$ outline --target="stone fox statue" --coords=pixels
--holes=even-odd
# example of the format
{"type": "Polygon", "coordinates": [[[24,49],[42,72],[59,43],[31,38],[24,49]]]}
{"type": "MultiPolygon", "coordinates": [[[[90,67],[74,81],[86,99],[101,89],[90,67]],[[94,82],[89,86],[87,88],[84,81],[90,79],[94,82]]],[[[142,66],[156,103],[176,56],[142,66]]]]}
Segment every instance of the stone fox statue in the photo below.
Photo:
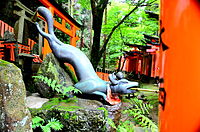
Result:
{"type": "Polygon", "coordinates": [[[98,77],[91,63],[85,54],[77,48],[67,44],[62,43],[60,40],[58,40],[54,33],[53,24],[53,17],[51,13],[47,8],[43,7],[38,7],[37,12],[47,21],[48,27],[48,33],[45,33],[40,27],[38,23],[36,23],[37,28],[41,35],[47,39],[51,48],[53,53],[60,61],[69,63],[74,67],[75,71],[77,77],[79,82],[73,85],[83,93],[99,95],[103,97],[106,101],[113,105],[119,103],[119,100],[113,99],[111,96],[111,92],[124,94],[122,93],[132,93],[133,91],[129,89],[131,87],[138,86],[138,82],[126,82],[119,85],[116,84],[112,86],[110,83],[103,80],[98,77]]]}

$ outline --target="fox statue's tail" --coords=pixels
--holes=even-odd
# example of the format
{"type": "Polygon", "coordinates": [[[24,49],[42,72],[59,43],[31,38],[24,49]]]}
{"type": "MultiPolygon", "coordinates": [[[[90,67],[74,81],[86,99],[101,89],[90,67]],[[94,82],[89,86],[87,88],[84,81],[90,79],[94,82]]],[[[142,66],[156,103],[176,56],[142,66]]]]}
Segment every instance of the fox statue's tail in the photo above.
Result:
{"type": "Polygon", "coordinates": [[[46,9],[48,8],[43,7],[39,7],[38,6],[37,11],[39,14],[40,15],[47,21],[48,27],[48,33],[52,35],[54,35],[54,31],[53,22],[54,22],[52,14],[50,11],[51,10],[46,9]]]}
{"type": "Polygon", "coordinates": [[[54,20],[51,12],[47,8],[40,6],[42,7],[38,7],[36,12],[40,14],[38,15],[40,15],[46,20],[48,27],[48,33],[46,33],[43,31],[42,30],[37,22],[35,23],[37,27],[37,28],[42,35],[48,39],[52,39],[58,43],[56,44],[62,44],[62,42],[55,36],[54,31],[54,20]]]}

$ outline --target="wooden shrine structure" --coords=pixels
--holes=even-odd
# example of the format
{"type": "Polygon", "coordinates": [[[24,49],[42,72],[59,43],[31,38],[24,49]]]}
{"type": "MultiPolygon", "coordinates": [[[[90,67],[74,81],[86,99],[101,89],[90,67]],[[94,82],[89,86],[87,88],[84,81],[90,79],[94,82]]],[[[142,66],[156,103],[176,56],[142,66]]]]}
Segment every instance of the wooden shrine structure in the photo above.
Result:
{"type": "MultiPolygon", "coordinates": [[[[60,23],[54,19],[54,27],[55,27],[61,31],[69,36],[70,36],[70,44],[74,46],[76,46],[76,41],[80,39],[79,38],[76,34],[78,29],[79,30],[81,26],[79,23],[78,23],[56,3],[55,1],[51,0],[38,0],[52,12],[53,16],[55,16],[55,15],[61,19],[61,23],[60,23]],[[70,27],[68,29],[67,27],[67,23],[70,27]]],[[[44,42],[44,49],[43,56],[46,56],[47,53],[51,52],[51,50],[47,41],[46,39],[44,42]]],[[[45,22],[45,32],[48,32],[47,25],[45,22]]],[[[41,18],[43,17],[38,16],[41,18]]]]}
{"type": "Polygon", "coordinates": [[[159,74],[159,50],[160,45],[158,42],[158,37],[154,37],[147,35],[144,34],[145,41],[145,45],[127,44],[126,45],[131,47],[132,49],[132,50],[124,52],[124,55],[121,60],[121,70],[127,72],[132,72],[133,74],[140,75],[144,75],[148,77],[157,78],[158,78],[159,74]]]}
{"type": "MultiPolygon", "coordinates": [[[[47,40],[43,39],[43,37],[38,33],[37,42],[29,38],[25,41],[24,40],[24,35],[25,21],[27,21],[33,25],[33,28],[35,26],[32,20],[32,16],[33,17],[35,13],[23,4],[18,0],[14,0],[13,3],[14,7],[13,14],[19,17],[18,21],[17,19],[15,29],[2,20],[0,20],[0,32],[1,38],[4,38],[4,34],[7,30],[8,31],[12,33],[16,33],[16,40],[14,41],[10,41],[5,39],[1,39],[0,44],[0,59],[4,59],[8,61],[14,62],[17,61],[16,57],[17,57],[23,53],[23,55],[30,57],[37,58],[39,56],[43,58],[47,55],[46,54],[51,52],[47,40]],[[38,44],[38,54],[37,57],[35,55],[31,55],[34,54],[31,52],[33,48],[36,43],[38,44]],[[5,57],[5,51],[9,55],[5,57]]],[[[61,19],[61,23],[57,22],[59,21],[54,20],[54,27],[58,29],[69,36],[70,38],[70,44],[74,46],[76,46],[76,41],[80,38],[75,34],[77,34],[77,30],[79,30],[81,26],[78,22],[77,22],[63,9],[54,1],[52,0],[39,0],[41,4],[41,6],[46,6],[52,13],[54,17],[55,15],[61,19]]],[[[39,19],[39,24],[43,27],[44,27],[45,32],[47,32],[47,24],[41,19],[39,19]],[[42,24],[45,23],[44,25],[42,24]]],[[[35,62],[41,62],[41,58],[39,61],[36,61],[34,58],[35,62]]]]}

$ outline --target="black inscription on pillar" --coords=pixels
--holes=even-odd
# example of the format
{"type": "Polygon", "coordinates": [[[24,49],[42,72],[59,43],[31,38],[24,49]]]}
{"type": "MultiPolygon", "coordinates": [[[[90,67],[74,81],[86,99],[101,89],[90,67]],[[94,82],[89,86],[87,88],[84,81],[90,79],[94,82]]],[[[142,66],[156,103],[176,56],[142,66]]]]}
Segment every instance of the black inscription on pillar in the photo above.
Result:
{"type": "Polygon", "coordinates": [[[163,112],[165,108],[166,98],[166,92],[164,88],[159,88],[159,103],[162,107],[163,112]]]}
{"type": "Polygon", "coordinates": [[[170,48],[163,42],[162,35],[165,31],[165,28],[163,26],[160,31],[160,36],[159,34],[160,39],[160,43],[162,46],[163,51],[167,50],[168,49],[170,48]]]}

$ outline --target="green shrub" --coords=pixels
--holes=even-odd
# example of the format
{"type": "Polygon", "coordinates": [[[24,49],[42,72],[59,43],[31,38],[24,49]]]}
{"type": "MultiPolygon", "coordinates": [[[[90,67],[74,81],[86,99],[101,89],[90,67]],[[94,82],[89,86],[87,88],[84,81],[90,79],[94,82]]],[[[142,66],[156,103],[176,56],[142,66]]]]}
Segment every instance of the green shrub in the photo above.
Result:
{"type": "Polygon", "coordinates": [[[38,116],[34,116],[36,117],[32,118],[32,128],[34,129],[38,127],[39,127],[41,128],[43,132],[51,132],[51,129],[56,130],[54,131],[62,130],[63,126],[60,122],[60,121],[54,118],[51,118],[51,119],[46,122],[48,123],[45,123],[45,120],[38,116]]]}

